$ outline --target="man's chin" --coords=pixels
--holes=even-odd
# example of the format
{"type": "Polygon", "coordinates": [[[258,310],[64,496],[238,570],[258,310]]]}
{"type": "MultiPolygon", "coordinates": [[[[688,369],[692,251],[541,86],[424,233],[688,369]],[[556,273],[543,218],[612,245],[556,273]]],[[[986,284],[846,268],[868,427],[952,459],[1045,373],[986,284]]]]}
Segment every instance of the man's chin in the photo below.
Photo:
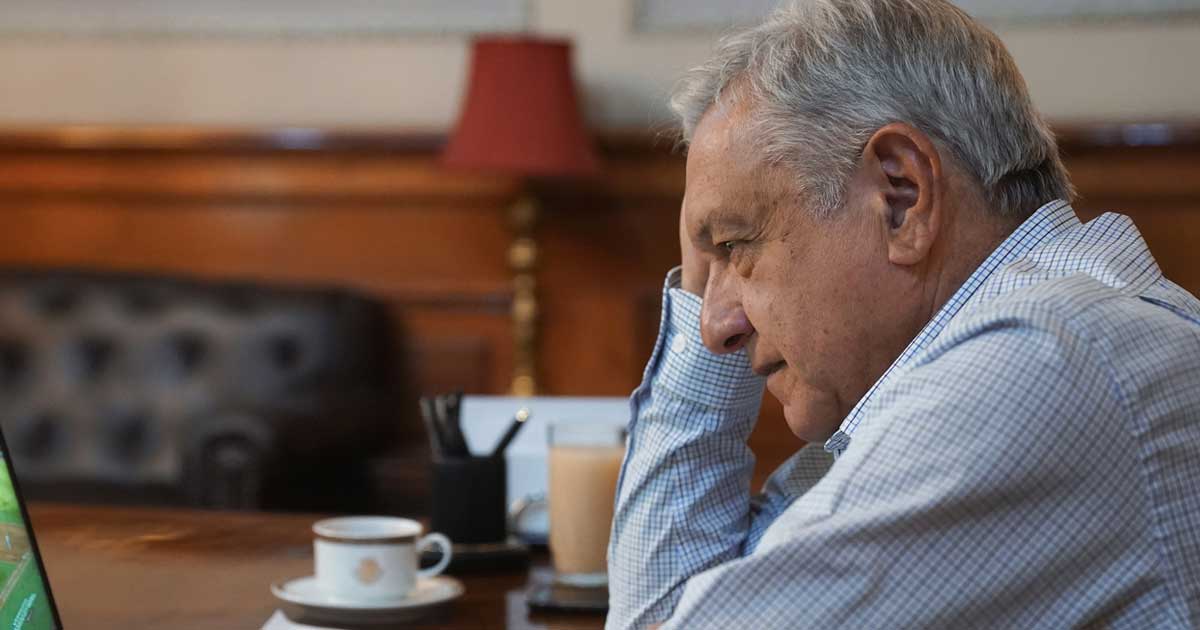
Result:
{"type": "Polygon", "coordinates": [[[840,419],[834,414],[830,414],[824,406],[812,401],[791,401],[783,400],[782,403],[784,418],[791,432],[800,439],[808,443],[822,443],[833,435],[840,423],[840,419]]]}

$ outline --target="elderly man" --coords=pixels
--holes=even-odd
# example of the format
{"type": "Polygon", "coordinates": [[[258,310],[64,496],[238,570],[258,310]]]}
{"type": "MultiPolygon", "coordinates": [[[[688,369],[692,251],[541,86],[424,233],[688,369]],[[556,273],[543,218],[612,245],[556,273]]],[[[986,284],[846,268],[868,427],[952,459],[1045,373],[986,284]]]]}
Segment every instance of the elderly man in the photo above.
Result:
{"type": "Polygon", "coordinates": [[[1111,213],[1083,225],[1070,207],[1071,187],[1051,133],[1034,108],[1011,57],[993,34],[942,0],[803,0],[756,27],[723,40],[712,60],[688,74],[673,100],[689,145],[681,230],[683,266],[667,275],[661,332],[642,385],[633,395],[630,443],[620,482],[610,555],[611,629],[662,628],[1183,628],[1200,626],[1200,301],[1165,279],[1130,219],[1111,213]],[[808,444],[771,476],[762,494],[750,496],[752,456],[747,447],[764,386],[783,403],[787,425],[808,444]]]}

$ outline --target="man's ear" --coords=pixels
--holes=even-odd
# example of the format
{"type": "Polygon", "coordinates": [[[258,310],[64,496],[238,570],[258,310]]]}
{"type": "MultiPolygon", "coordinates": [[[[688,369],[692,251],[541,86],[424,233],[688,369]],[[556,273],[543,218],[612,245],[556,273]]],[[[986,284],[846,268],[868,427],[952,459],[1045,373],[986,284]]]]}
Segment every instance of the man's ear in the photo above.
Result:
{"type": "Polygon", "coordinates": [[[867,172],[866,180],[873,189],[872,194],[879,203],[872,204],[879,212],[878,218],[886,236],[889,260],[894,264],[910,266],[921,262],[927,257],[938,235],[942,217],[939,186],[943,174],[939,153],[930,138],[912,126],[902,123],[891,123],[877,130],[864,148],[862,165],[867,172]]]}

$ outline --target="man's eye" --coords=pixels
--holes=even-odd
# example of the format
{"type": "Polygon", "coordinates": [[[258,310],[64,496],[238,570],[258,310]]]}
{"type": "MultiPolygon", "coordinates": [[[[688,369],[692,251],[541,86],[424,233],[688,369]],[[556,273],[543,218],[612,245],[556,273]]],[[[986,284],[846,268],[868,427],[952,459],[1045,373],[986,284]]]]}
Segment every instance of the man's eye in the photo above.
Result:
{"type": "Polygon", "coordinates": [[[720,243],[720,247],[726,250],[728,253],[732,253],[734,251],[737,241],[725,241],[720,243]]]}

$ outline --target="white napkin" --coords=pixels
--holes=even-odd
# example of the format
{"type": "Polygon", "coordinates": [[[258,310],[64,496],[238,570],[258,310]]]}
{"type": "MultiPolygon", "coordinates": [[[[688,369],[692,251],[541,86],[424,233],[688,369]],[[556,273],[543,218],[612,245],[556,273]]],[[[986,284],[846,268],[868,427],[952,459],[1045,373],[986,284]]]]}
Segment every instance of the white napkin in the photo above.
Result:
{"type": "Polygon", "coordinates": [[[262,628],[262,630],[338,630],[334,628],[322,627],[301,624],[294,622],[287,618],[281,610],[276,610],[274,614],[269,618],[262,628]]]}

